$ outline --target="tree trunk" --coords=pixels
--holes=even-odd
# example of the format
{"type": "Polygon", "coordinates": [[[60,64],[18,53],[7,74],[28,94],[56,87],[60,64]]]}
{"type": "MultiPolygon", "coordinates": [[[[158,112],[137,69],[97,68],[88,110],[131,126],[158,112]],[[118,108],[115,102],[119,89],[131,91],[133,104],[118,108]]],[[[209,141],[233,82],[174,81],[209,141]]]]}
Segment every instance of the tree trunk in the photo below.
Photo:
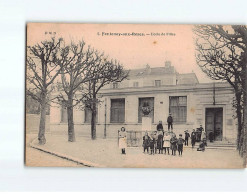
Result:
{"type": "Polygon", "coordinates": [[[68,121],[68,141],[71,142],[75,142],[75,134],[74,129],[73,114],[73,94],[69,94],[68,96],[67,107],[67,113],[68,117],[67,115],[68,121]]]}
{"type": "Polygon", "coordinates": [[[243,90],[244,88],[243,93],[244,104],[243,115],[243,132],[242,130],[243,138],[243,145],[242,149],[243,157],[243,166],[245,167],[247,166],[246,162],[247,154],[247,122],[247,50],[245,50],[244,57],[245,58],[243,68],[243,90]]]}
{"type": "Polygon", "coordinates": [[[239,151],[240,154],[241,152],[241,148],[242,144],[241,139],[242,135],[241,137],[242,129],[242,118],[241,103],[241,93],[237,92],[236,91],[236,96],[237,106],[236,111],[238,123],[238,127],[237,142],[237,148],[239,151]]]}
{"type": "Polygon", "coordinates": [[[38,137],[39,143],[40,145],[44,145],[46,142],[45,133],[46,117],[46,92],[42,92],[41,94],[41,98],[40,113],[40,117],[39,132],[38,137]]]}
{"type": "MultiPolygon", "coordinates": [[[[246,162],[247,154],[247,150],[246,152],[247,148],[247,95],[245,91],[244,99],[245,97],[244,102],[244,118],[243,120],[244,122],[242,134],[243,139],[242,142],[243,140],[242,146],[243,144],[242,148],[243,164],[245,168],[247,166],[246,162]]],[[[247,90],[247,87],[245,87],[245,90],[247,90]]],[[[246,82],[246,86],[247,86],[247,82],[245,81],[246,82]]],[[[247,78],[247,75],[246,76],[247,78]]]]}
{"type": "Polygon", "coordinates": [[[96,106],[96,97],[93,97],[92,109],[92,113],[91,126],[91,139],[94,140],[96,139],[96,112],[97,114],[96,106]]]}

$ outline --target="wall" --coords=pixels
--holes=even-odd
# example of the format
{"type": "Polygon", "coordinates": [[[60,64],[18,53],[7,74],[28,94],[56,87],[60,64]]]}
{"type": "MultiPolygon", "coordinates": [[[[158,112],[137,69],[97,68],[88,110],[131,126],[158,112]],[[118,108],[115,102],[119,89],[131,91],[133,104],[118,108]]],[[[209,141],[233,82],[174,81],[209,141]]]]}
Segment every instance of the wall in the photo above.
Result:
{"type": "MultiPolygon", "coordinates": [[[[138,121],[138,110],[139,98],[148,97],[154,97],[154,122],[151,128],[155,130],[159,120],[162,120],[165,129],[167,128],[166,121],[169,111],[169,96],[187,96],[187,122],[183,124],[174,124],[174,132],[183,134],[185,130],[191,131],[202,124],[205,128],[205,109],[212,107],[223,107],[223,138],[231,141],[235,141],[237,132],[236,127],[236,121],[232,117],[235,113],[232,107],[232,102],[234,95],[231,88],[227,87],[224,85],[217,85],[215,96],[216,105],[213,105],[213,89],[211,85],[198,85],[196,86],[189,86],[181,88],[180,86],[173,87],[173,90],[166,90],[155,93],[149,92],[140,94],[135,92],[128,94],[112,93],[101,98],[101,102],[98,108],[98,114],[97,137],[103,137],[105,125],[105,111],[106,113],[106,126],[108,137],[112,138],[117,136],[117,132],[123,125],[128,130],[141,131],[141,125],[138,121]],[[110,118],[111,100],[116,98],[125,98],[125,123],[121,124],[110,124],[110,118]]],[[[90,124],[84,124],[85,112],[75,107],[74,112],[74,120],[76,133],[81,136],[90,136],[90,124]]],[[[51,114],[50,118],[51,124],[51,131],[58,133],[61,132],[66,133],[67,124],[60,124],[60,108],[53,105],[51,108],[51,114]]]]}

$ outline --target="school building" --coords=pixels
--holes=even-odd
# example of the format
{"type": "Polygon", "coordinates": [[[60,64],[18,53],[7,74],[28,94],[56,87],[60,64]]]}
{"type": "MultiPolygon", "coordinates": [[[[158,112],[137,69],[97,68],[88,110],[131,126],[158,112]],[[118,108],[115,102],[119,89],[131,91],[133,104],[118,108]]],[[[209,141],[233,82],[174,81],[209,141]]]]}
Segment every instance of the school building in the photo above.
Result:
{"type": "MultiPolygon", "coordinates": [[[[120,83],[112,83],[102,88],[98,96],[101,101],[97,108],[97,138],[103,138],[106,132],[106,138],[116,138],[118,134],[118,130],[123,126],[127,131],[140,132],[142,129],[142,108],[144,103],[148,103],[152,109],[150,116],[152,119],[152,130],[156,130],[156,126],[160,120],[163,122],[164,129],[167,129],[167,118],[170,112],[173,118],[173,130],[177,135],[181,132],[184,136],[184,131],[188,129],[190,131],[199,127],[201,123],[207,133],[213,132],[215,136],[215,141],[222,141],[226,140],[235,143],[237,136],[237,122],[234,118],[235,112],[232,106],[232,102],[234,97],[234,92],[232,87],[226,82],[207,83],[199,83],[195,73],[179,74],[172,65],[170,61],[166,61],[164,66],[152,68],[148,65],[142,69],[136,69],[130,70],[129,78],[120,83]]],[[[53,104],[50,109],[50,129],[51,133],[67,133],[67,112],[63,107],[53,104]]],[[[74,110],[74,120],[76,136],[86,136],[90,137],[91,132],[90,127],[91,115],[89,109],[82,110],[76,107],[74,110]]]]}

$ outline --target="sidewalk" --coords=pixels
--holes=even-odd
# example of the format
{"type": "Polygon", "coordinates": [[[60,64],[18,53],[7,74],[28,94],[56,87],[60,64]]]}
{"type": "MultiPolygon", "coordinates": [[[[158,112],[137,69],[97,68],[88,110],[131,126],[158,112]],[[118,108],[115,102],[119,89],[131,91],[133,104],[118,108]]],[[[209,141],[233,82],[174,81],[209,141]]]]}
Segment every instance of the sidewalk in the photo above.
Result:
{"type": "Polygon", "coordinates": [[[193,151],[190,147],[184,147],[183,157],[160,154],[151,155],[147,154],[144,154],[142,148],[126,148],[127,155],[122,155],[117,143],[117,140],[111,139],[101,139],[93,140],[83,137],[77,137],[75,142],[68,142],[66,136],[58,136],[46,135],[47,141],[45,145],[39,145],[37,138],[31,143],[31,147],[42,150],[54,155],[77,162],[86,166],[99,167],[137,167],[142,168],[146,167],[153,168],[243,168],[242,158],[240,158],[237,151],[233,150],[220,150],[222,149],[207,150],[204,152],[200,152],[196,151],[196,147],[193,151]]]}
{"type": "Polygon", "coordinates": [[[35,167],[62,167],[66,166],[75,167],[83,167],[83,165],[61,158],[57,157],[46,152],[43,152],[41,151],[30,147],[30,142],[32,142],[37,136],[37,135],[33,133],[28,133],[30,134],[26,134],[26,144],[25,153],[26,157],[25,160],[25,164],[26,166],[35,167]]]}

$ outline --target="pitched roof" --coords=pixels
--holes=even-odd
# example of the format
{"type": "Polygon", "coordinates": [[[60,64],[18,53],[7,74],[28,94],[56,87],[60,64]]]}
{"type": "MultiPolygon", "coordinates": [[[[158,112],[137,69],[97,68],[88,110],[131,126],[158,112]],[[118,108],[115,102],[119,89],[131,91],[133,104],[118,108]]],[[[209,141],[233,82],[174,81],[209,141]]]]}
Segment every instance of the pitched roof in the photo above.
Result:
{"type": "Polygon", "coordinates": [[[134,77],[138,76],[138,77],[150,75],[155,75],[172,74],[176,74],[175,68],[172,66],[170,67],[158,67],[152,68],[148,67],[139,69],[131,69],[129,73],[129,77],[134,77]]]}

